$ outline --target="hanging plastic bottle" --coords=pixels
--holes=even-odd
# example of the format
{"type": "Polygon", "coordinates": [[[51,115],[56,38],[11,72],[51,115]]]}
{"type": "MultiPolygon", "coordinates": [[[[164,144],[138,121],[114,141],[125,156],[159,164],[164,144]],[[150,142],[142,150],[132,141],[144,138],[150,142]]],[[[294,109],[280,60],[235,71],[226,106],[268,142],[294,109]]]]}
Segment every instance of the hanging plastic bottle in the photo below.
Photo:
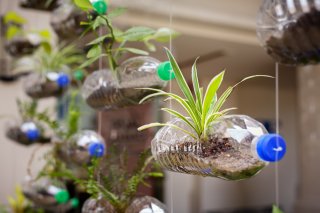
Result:
{"type": "Polygon", "coordinates": [[[57,97],[62,95],[67,89],[70,83],[70,79],[69,75],[68,75],[63,72],[57,73],[59,72],[49,72],[42,75],[41,73],[35,73],[28,76],[25,82],[25,86],[26,94],[32,98],[34,99],[38,99],[50,97],[57,97]]]}
{"type": "Polygon", "coordinates": [[[264,0],[259,12],[257,23],[257,32],[260,40],[267,51],[277,62],[285,64],[294,65],[316,64],[320,62],[320,0],[315,0],[311,1],[307,0],[264,0]]]}
{"type": "Polygon", "coordinates": [[[72,167],[72,165],[77,166],[82,166],[88,164],[92,161],[93,158],[97,158],[102,157],[104,156],[106,151],[104,139],[98,134],[96,132],[88,130],[85,130],[78,133],[65,143],[61,145],[61,148],[60,153],[68,158],[67,163],[68,164],[72,167]]]}
{"type": "Polygon", "coordinates": [[[165,205],[155,198],[149,196],[145,196],[143,197],[134,199],[133,201],[127,209],[125,213],[167,213],[169,212],[166,207],[165,205]]]}
{"type": "MultiPolygon", "coordinates": [[[[208,129],[208,138],[203,141],[198,141],[182,131],[172,127],[166,126],[160,129],[152,141],[152,154],[162,167],[172,171],[196,175],[217,177],[228,180],[239,180],[248,178],[256,174],[270,162],[276,162],[282,159],[286,152],[286,145],[284,140],[280,135],[274,134],[269,134],[262,124],[255,120],[245,115],[231,115],[222,117],[218,121],[211,123],[208,129]]],[[[181,120],[174,118],[170,123],[193,133],[193,130],[181,120]]]]}
{"type": "Polygon", "coordinates": [[[117,77],[109,70],[104,70],[96,71],[86,78],[82,90],[82,94],[88,105],[95,109],[114,109],[128,106],[138,104],[141,99],[150,93],[150,91],[138,89],[139,88],[151,88],[160,89],[166,87],[166,80],[170,80],[175,77],[172,73],[170,63],[165,62],[161,63],[157,60],[150,57],[141,56],[129,59],[124,62],[116,69],[117,77]],[[159,76],[164,77],[162,81],[159,76]]]}
{"type": "Polygon", "coordinates": [[[58,7],[61,3],[61,0],[52,0],[48,1],[38,0],[19,0],[20,4],[21,7],[25,8],[38,10],[51,11],[58,7]]]}
{"type": "Polygon", "coordinates": [[[39,129],[38,124],[32,121],[27,121],[19,124],[15,122],[11,122],[7,124],[6,136],[12,140],[20,144],[25,145],[30,145],[36,143],[49,143],[51,138],[44,136],[43,131],[39,129]]]}
{"type": "Polygon", "coordinates": [[[33,33],[28,33],[25,35],[18,35],[11,39],[7,41],[5,45],[5,49],[10,56],[15,57],[20,57],[29,55],[35,52],[36,50],[40,45],[43,40],[40,36],[40,35],[33,33]]]}
{"type": "Polygon", "coordinates": [[[50,210],[55,209],[55,210],[59,208],[59,205],[68,203],[69,198],[69,194],[64,183],[60,181],[47,178],[41,178],[37,180],[28,180],[23,186],[23,193],[27,199],[28,199],[37,207],[50,210]]]}
{"type": "Polygon", "coordinates": [[[82,213],[116,213],[116,211],[114,208],[107,200],[101,197],[96,199],[95,198],[91,198],[87,199],[83,205],[82,209],[82,213]]]}

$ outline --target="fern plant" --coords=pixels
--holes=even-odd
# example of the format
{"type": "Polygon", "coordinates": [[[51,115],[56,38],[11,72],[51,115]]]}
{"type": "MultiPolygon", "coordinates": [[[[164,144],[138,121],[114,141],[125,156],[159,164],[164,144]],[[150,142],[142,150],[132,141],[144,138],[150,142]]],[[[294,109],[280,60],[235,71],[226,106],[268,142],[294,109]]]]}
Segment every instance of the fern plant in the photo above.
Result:
{"type": "Polygon", "coordinates": [[[126,151],[119,152],[113,147],[109,155],[104,159],[94,159],[88,168],[89,178],[86,180],[76,180],[80,185],[86,188],[87,192],[92,195],[93,198],[97,198],[101,195],[112,205],[117,212],[122,213],[125,211],[137,194],[138,189],[141,184],[148,186],[146,179],[153,177],[163,177],[163,175],[158,168],[158,167],[153,161],[150,149],[148,149],[141,153],[139,159],[137,166],[133,172],[129,172],[127,166],[126,151]],[[102,171],[108,171],[104,174],[102,171]]]}
{"type": "Polygon", "coordinates": [[[167,92],[161,90],[149,88],[140,88],[143,89],[153,91],[154,93],[147,96],[139,102],[142,103],[152,97],[161,96],[165,96],[175,101],[183,107],[187,114],[187,117],[175,110],[167,108],[160,109],[180,119],[193,129],[196,133],[196,135],[173,124],[165,123],[152,123],[138,128],[139,131],[152,127],[163,126],[170,126],[186,133],[195,139],[198,139],[206,141],[208,138],[207,130],[209,125],[230,111],[236,108],[231,108],[220,110],[234,89],[236,87],[241,83],[249,79],[256,77],[270,77],[272,76],[260,75],[256,75],[245,78],[233,86],[228,87],[226,91],[225,90],[219,98],[217,92],[222,83],[224,77],[225,71],[222,71],[211,80],[207,88],[205,94],[203,87],[200,87],[197,72],[196,61],[192,67],[192,80],[194,93],[194,97],[175,59],[170,51],[166,49],[167,54],[180,89],[183,93],[183,98],[173,93],[167,92]]]}

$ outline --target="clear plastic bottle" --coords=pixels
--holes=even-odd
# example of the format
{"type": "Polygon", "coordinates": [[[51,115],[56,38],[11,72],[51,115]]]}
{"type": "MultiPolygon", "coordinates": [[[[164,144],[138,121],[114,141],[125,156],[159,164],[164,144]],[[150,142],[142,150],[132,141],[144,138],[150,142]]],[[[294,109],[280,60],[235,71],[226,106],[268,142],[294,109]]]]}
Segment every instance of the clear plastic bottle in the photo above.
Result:
{"type": "MultiPolygon", "coordinates": [[[[151,147],[153,155],[162,167],[172,171],[191,174],[216,177],[228,180],[239,180],[249,178],[257,173],[270,162],[275,162],[280,160],[284,157],[286,150],[286,145],[284,140],[280,135],[274,134],[269,134],[262,124],[255,120],[245,115],[231,115],[222,117],[218,121],[212,122],[208,129],[208,138],[205,140],[196,140],[182,131],[172,127],[166,126],[160,129],[152,141],[151,147]]],[[[178,126],[188,131],[193,132],[193,130],[180,119],[173,119],[170,123],[178,126]]]]}
{"type": "Polygon", "coordinates": [[[65,2],[55,10],[54,11],[51,16],[51,21],[50,23],[52,27],[58,36],[59,38],[66,39],[75,38],[85,30],[85,27],[81,26],[79,23],[87,20],[87,13],[79,9],[71,2],[65,2]]]}
{"type": "Polygon", "coordinates": [[[82,209],[82,213],[116,213],[116,211],[114,208],[107,200],[101,197],[97,199],[93,198],[91,198],[87,199],[83,205],[82,209]]]}
{"type": "Polygon", "coordinates": [[[59,73],[55,72],[49,72],[44,74],[38,73],[34,73],[27,77],[25,81],[25,90],[27,95],[34,99],[38,99],[50,97],[54,97],[61,96],[67,89],[70,83],[70,77],[66,74],[62,72],[59,73]]]}
{"type": "Polygon", "coordinates": [[[167,213],[169,212],[166,207],[165,205],[155,198],[149,196],[145,196],[143,197],[134,199],[132,203],[130,204],[125,213],[167,213]]]}
{"type": "Polygon", "coordinates": [[[89,130],[81,131],[75,135],[68,141],[60,145],[60,153],[63,158],[61,159],[67,158],[67,163],[72,167],[77,166],[81,166],[89,164],[94,157],[100,157],[104,156],[106,151],[104,139],[98,134],[96,132],[89,130]]]}
{"type": "Polygon", "coordinates": [[[95,109],[114,109],[128,106],[138,104],[141,99],[150,93],[150,91],[137,89],[138,88],[150,88],[161,89],[166,86],[166,81],[160,79],[158,75],[158,68],[161,67],[161,62],[151,57],[141,56],[137,57],[131,58],[123,62],[116,70],[117,76],[109,70],[104,70],[96,71],[86,78],[82,90],[82,94],[88,105],[95,109]]]}
{"type": "Polygon", "coordinates": [[[64,183],[60,181],[47,178],[41,178],[37,180],[28,180],[23,186],[23,193],[27,199],[28,199],[37,207],[38,207],[49,210],[58,208],[60,204],[65,204],[68,202],[69,198],[69,194],[64,183]]]}
{"type": "Polygon", "coordinates": [[[30,145],[36,143],[48,143],[50,142],[50,138],[46,136],[45,136],[43,131],[36,122],[31,121],[27,121],[19,123],[14,121],[10,122],[8,122],[6,132],[6,136],[12,140],[20,144],[25,145],[30,145]]]}
{"type": "Polygon", "coordinates": [[[264,0],[258,15],[257,26],[257,33],[261,42],[269,54],[278,62],[285,64],[294,65],[315,64],[320,62],[320,0],[264,0]]]}

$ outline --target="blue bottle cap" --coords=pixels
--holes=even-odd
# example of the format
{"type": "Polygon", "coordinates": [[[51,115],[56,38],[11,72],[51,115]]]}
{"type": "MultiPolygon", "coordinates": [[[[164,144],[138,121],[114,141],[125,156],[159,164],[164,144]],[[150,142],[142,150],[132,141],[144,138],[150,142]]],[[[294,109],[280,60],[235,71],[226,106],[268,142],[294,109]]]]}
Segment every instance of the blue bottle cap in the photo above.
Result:
{"type": "Polygon", "coordinates": [[[64,73],[60,73],[56,81],[56,83],[57,83],[59,87],[64,88],[62,87],[67,87],[69,85],[70,81],[70,79],[68,75],[64,73]]]}
{"type": "Polygon", "coordinates": [[[99,142],[95,142],[91,143],[88,147],[88,151],[90,156],[93,157],[102,157],[104,155],[105,149],[105,145],[99,142]]]}
{"type": "Polygon", "coordinates": [[[29,129],[31,130],[27,130],[25,133],[28,140],[33,141],[37,140],[38,139],[40,134],[39,135],[39,130],[37,129],[29,129]]]}
{"type": "Polygon", "coordinates": [[[256,147],[258,155],[262,160],[269,162],[276,162],[281,160],[284,156],[286,152],[286,143],[283,137],[277,134],[267,134],[260,136],[257,143],[257,147],[256,147]]]}

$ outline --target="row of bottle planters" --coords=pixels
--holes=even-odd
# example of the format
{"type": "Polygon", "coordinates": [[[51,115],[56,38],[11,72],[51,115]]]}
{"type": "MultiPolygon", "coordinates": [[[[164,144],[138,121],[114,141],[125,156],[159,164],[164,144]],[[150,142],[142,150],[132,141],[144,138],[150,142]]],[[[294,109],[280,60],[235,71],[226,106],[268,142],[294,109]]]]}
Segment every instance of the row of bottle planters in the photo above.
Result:
{"type": "MultiPolygon", "coordinates": [[[[24,195],[28,200],[32,202],[34,209],[40,208],[47,211],[54,212],[64,213],[74,208],[79,208],[79,200],[75,197],[70,199],[70,195],[65,184],[61,181],[46,178],[42,178],[37,180],[31,180],[25,183],[22,190],[24,195]]],[[[167,213],[168,211],[165,205],[155,198],[148,196],[138,197],[132,200],[131,204],[127,207],[124,213],[150,212],[167,213]]],[[[110,204],[107,200],[101,197],[96,198],[90,198],[85,201],[82,207],[82,213],[97,213],[101,212],[112,213],[117,213],[116,208],[110,204]]]]}

